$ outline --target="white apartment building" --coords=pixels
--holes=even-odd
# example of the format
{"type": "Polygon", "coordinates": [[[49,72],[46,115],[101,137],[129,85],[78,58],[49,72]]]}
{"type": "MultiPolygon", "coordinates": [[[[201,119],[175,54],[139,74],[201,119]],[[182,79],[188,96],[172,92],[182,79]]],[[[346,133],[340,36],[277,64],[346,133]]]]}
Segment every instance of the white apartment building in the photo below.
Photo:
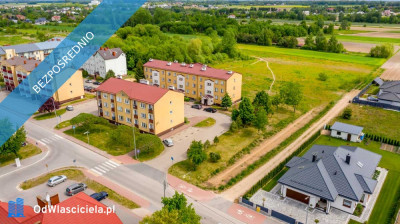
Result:
{"type": "Polygon", "coordinates": [[[105,78],[107,72],[110,70],[114,71],[116,77],[123,76],[127,74],[127,69],[126,56],[124,52],[119,48],[100,48],[93,56],[89,58],[81,68],[85,70],[91,75],[98,76],[105,78]]]}

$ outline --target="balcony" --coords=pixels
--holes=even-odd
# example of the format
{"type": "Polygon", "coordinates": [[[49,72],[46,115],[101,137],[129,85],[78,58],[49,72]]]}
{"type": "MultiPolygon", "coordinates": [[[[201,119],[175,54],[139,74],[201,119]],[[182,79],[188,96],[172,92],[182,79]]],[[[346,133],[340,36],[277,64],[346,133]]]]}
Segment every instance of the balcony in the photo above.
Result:
{"type": "Polygon", "coordinates": [[[3,72],[7,72],[7,71],[4,67],[2,70],[3,72]]]}
{"type": "Polygon", "coordinates": [[[8,77],[9,80],[13,80],[13,77],[8,77]]]}
{"type": "Polygon", "coordinates": [[[97,99],[101,99],[101,95],[97,95],[97,99]]]}
{"type": "Polygon", "coordinates": [[[102,108],[102,104],[101,101],[98,105],[98,107],[102,108]]]}
{"type": "Polygon", "coordinates": [[[153,109],[149,109],[148,111],[149,113],[153,113],[153,109]]]}
{"type": "Polygon", "coordinates": [[[113,118],[112,116],[112,120],[115,120],[116,119],[115,115],[113,118]]]}
{"type": "Polygon", "coordinates": [[[10,74],[12,74],[12,71],[10,70],[6,71],[10,74]]]}
{"type": "Polygon", "coordinates": [[[115,112],[115,107],[114,107],[110,109],[113,110],[111,111],[115,112]]]}
{"type": "Polygon", "coordinates": [[[154,133],[154,129],[150,129],[148,130],[152,133],[154,133]]]}
{"type": "Polygon", "coordinates": [[[134,125],[136,126],[134,127],[139,128],[139,125],[137,124],[134,125]]]}
{"type": "Polygon", "coordinates": [[[134,119],[135,117],[137,120],[138,116],[139,115],[134,115],[134,119]]]}
{"type": "Polygon", "coordinates": [[[149,119],[149,123],[153,123],[155,122],[151,119],[149,119]]]}
{"type": "Polygon", "coordinates": [[[116,101],[113,99],[111,99],[111,103],[114,103],[116,101]]]}
{"type": "Polygon", "coordinates": [[[22,75],[21,74],[17,74],[17,77],[22,78],[22,75]]]}
{"type": "Polygon", "coordinates": [[[101,115],[99,116],[103,116],[103,112],[98,113],[101,115]]]}
{"type": "Polygon", "coordinates": [[[137,109],[137,105],[136,104],[132,106],[134,107],[132,108],[137,109]]]}

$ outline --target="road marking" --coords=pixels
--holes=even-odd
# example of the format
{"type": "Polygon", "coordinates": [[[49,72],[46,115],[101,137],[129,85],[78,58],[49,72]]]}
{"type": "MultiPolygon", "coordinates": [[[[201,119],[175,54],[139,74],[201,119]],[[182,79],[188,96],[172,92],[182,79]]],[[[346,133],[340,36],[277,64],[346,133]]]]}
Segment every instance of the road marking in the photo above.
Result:
{"type": "Polygon", "coordinates": [[[39,140],[36,142],[43,145],[47,145],[45,143],[39,140]]]}
{"type": "Polygon", "coordinates": [[[91,171],[95,173],[96,174],[101,175],[103,174],[98,171],[92,168],[91,171]]]}
{"type": "Polygon", "coordinates": [[[117,166],[119,166],[121,165],[111,160],[109,160],[107,161],[117,166]]]}
{"type": "Polygon", "coordinates": [[[48,139],[46,138],[44,138],[40,140],[48,144],[48,143],[52,142],[48,139]]]}
{"type": "Polygon", "coordinates": [[[105,167],[101,165],[96,166],[106,171],[108,171],[110,170],[105,167]]]}
{"type": "Polygon", "coordinates": [[[53,136],[49,138],[53,141],[59,140],[58,139],[58,138],[54,136],[53,136]]]}
{"type": "Polygon", "coordinates": [[[98,167],[94,167],[94,169],[101,171],[102,173],[106,173],[107,172],[98,167]]]}
{"type": "Polygon", "coordinates": [[[60,139],[64,139],[65,138],[56,134],[55,135],[56,137],[60,139]]]}
{"type": "Polygon", "coordinates": [[[112,163],[108,161],[107,161],[103,164],[114,167],[115,168],[118,166],[116,165],[115,165],[112,163]]]}
{"type": "Polygon", "coordinates": [[[108,164],[106,163],[108,162],[104,162],[102,165],[110,169],[116,168],[116,166],[108,164]]]}

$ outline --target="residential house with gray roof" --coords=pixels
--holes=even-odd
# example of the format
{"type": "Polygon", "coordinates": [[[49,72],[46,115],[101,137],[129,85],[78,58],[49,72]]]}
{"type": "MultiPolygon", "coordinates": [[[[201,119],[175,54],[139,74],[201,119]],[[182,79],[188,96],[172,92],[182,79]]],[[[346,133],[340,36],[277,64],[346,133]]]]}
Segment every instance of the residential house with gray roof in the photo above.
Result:
{"type": "Polygon", "coordinates": [[[85,63],[82,67],[82,69],[86,70],[90,75],[97,76],[104,78],[106,77],[106,73],[110,70],[114,72],[116,77],[126,76],[127,72],[127,67],[126,56],[124,52],[119,48],[104,48],[102,47],[92,55],[85,63]]]}
{"type": "Polygon", "coordinates": [[[372,178],[381,159],[381,155],[369,151],[358,147],[342,146],[338,147],[321,145],[314,145],[303,157],[293,157],[286,165],[289,169],[278,181],[281,185],[281,193],[283,197],[288,197],[307,204],[312,208],[319,209],[329,213],[332,207],[349,213],[353,213],[358,203],[366,206],[378,182],[372,178]]]}
{"type": "Polygon", "coordinates": [[[400,106],[400,81],[386,81],[388,82],[384,82],[380,87],[379,93],[377,94],[378,102],[388,104],[395,106],[400,106]]]}

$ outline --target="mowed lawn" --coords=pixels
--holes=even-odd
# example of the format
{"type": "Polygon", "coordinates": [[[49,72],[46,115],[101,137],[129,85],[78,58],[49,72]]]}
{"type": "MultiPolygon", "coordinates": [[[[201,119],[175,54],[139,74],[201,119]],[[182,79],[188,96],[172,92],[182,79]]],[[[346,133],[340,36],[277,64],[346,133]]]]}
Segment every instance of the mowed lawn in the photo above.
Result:
{"type": "Polygon", "coordinates": [[[360,36],[346,35],[338,35],[336,36],[339,41],[359,42],[362,43],[372,43],[376,44],[385,43],[391,43],[397,45],[399,45],[400,43],[400,38],[395,38],[377,37],[360,36]]]}
{"type": "MultiPolygon", "coordinates": [[[[390,209],[397,206],[397,202],[395,199],[396,192],[400,190],[400,154],[390,152],[379,149],[380,147],[380,143],[371,141],[367,145],[365,141],[361,143],[354,143],[345,141],[338,139],[333,138],[326,136],[322,136],[314,143],[316,144],[336,146],[345,145],[355,146],[363,148],[378,154],[382,155],[381,161],[378,166],[386,169],[389,171],[384,184],[381,190],[377,201],[372,212],[368,223],[386,223],[391,218],[389,213],[390,209]]],[[[394,215],[398,214],[396,212],[394,215]]]]}
{"type": "MultiPolygon", "coordinates": [[[[299,107],[302,112],[306,112],[312,108],[327,104],[331,101],[336,100],[343,94],[359,84],[373,79],[375,69],[385,61],[383,60],[354,55],[345,55],[285,48],[256,46],[252,45],[244,45],[240,44],[239,48],[242,52],[248,55],[265,58],[268,62],[275,75],[276,80],[271,93],[274,94],[279,92],[279,86],[284,82],[292,81],[301,84],[304,98],[299,107]],[[319,80],[319,73],[324,73],[328,77],[326,81],[319,80]]],[[[253,98],[258,91],[263,90],[268,90],[272,82],[272,74],[267,68],[265,62],[256,59],[245,61],[232,61],[224,63],[212,65],[212,66],[235,71],[243,74],[243,81],[242,92],[243,96],[253,98]]]]}
{"type": "MultiPolygon", "coordinates": [[[[347,123],[364,127],[363,132],[378,135],[389,138],[394,139],[400,139],[400,113],[395,111],[386,110],[379,108],[361,105],[356,104],[352,104],[348,106],[352,111],[352,116],[350,120],[347,120],[340,117],[336,118],[336,121],[347,123]]],[[[329,123],[333,124],[334,122],[329,123]]]]}

